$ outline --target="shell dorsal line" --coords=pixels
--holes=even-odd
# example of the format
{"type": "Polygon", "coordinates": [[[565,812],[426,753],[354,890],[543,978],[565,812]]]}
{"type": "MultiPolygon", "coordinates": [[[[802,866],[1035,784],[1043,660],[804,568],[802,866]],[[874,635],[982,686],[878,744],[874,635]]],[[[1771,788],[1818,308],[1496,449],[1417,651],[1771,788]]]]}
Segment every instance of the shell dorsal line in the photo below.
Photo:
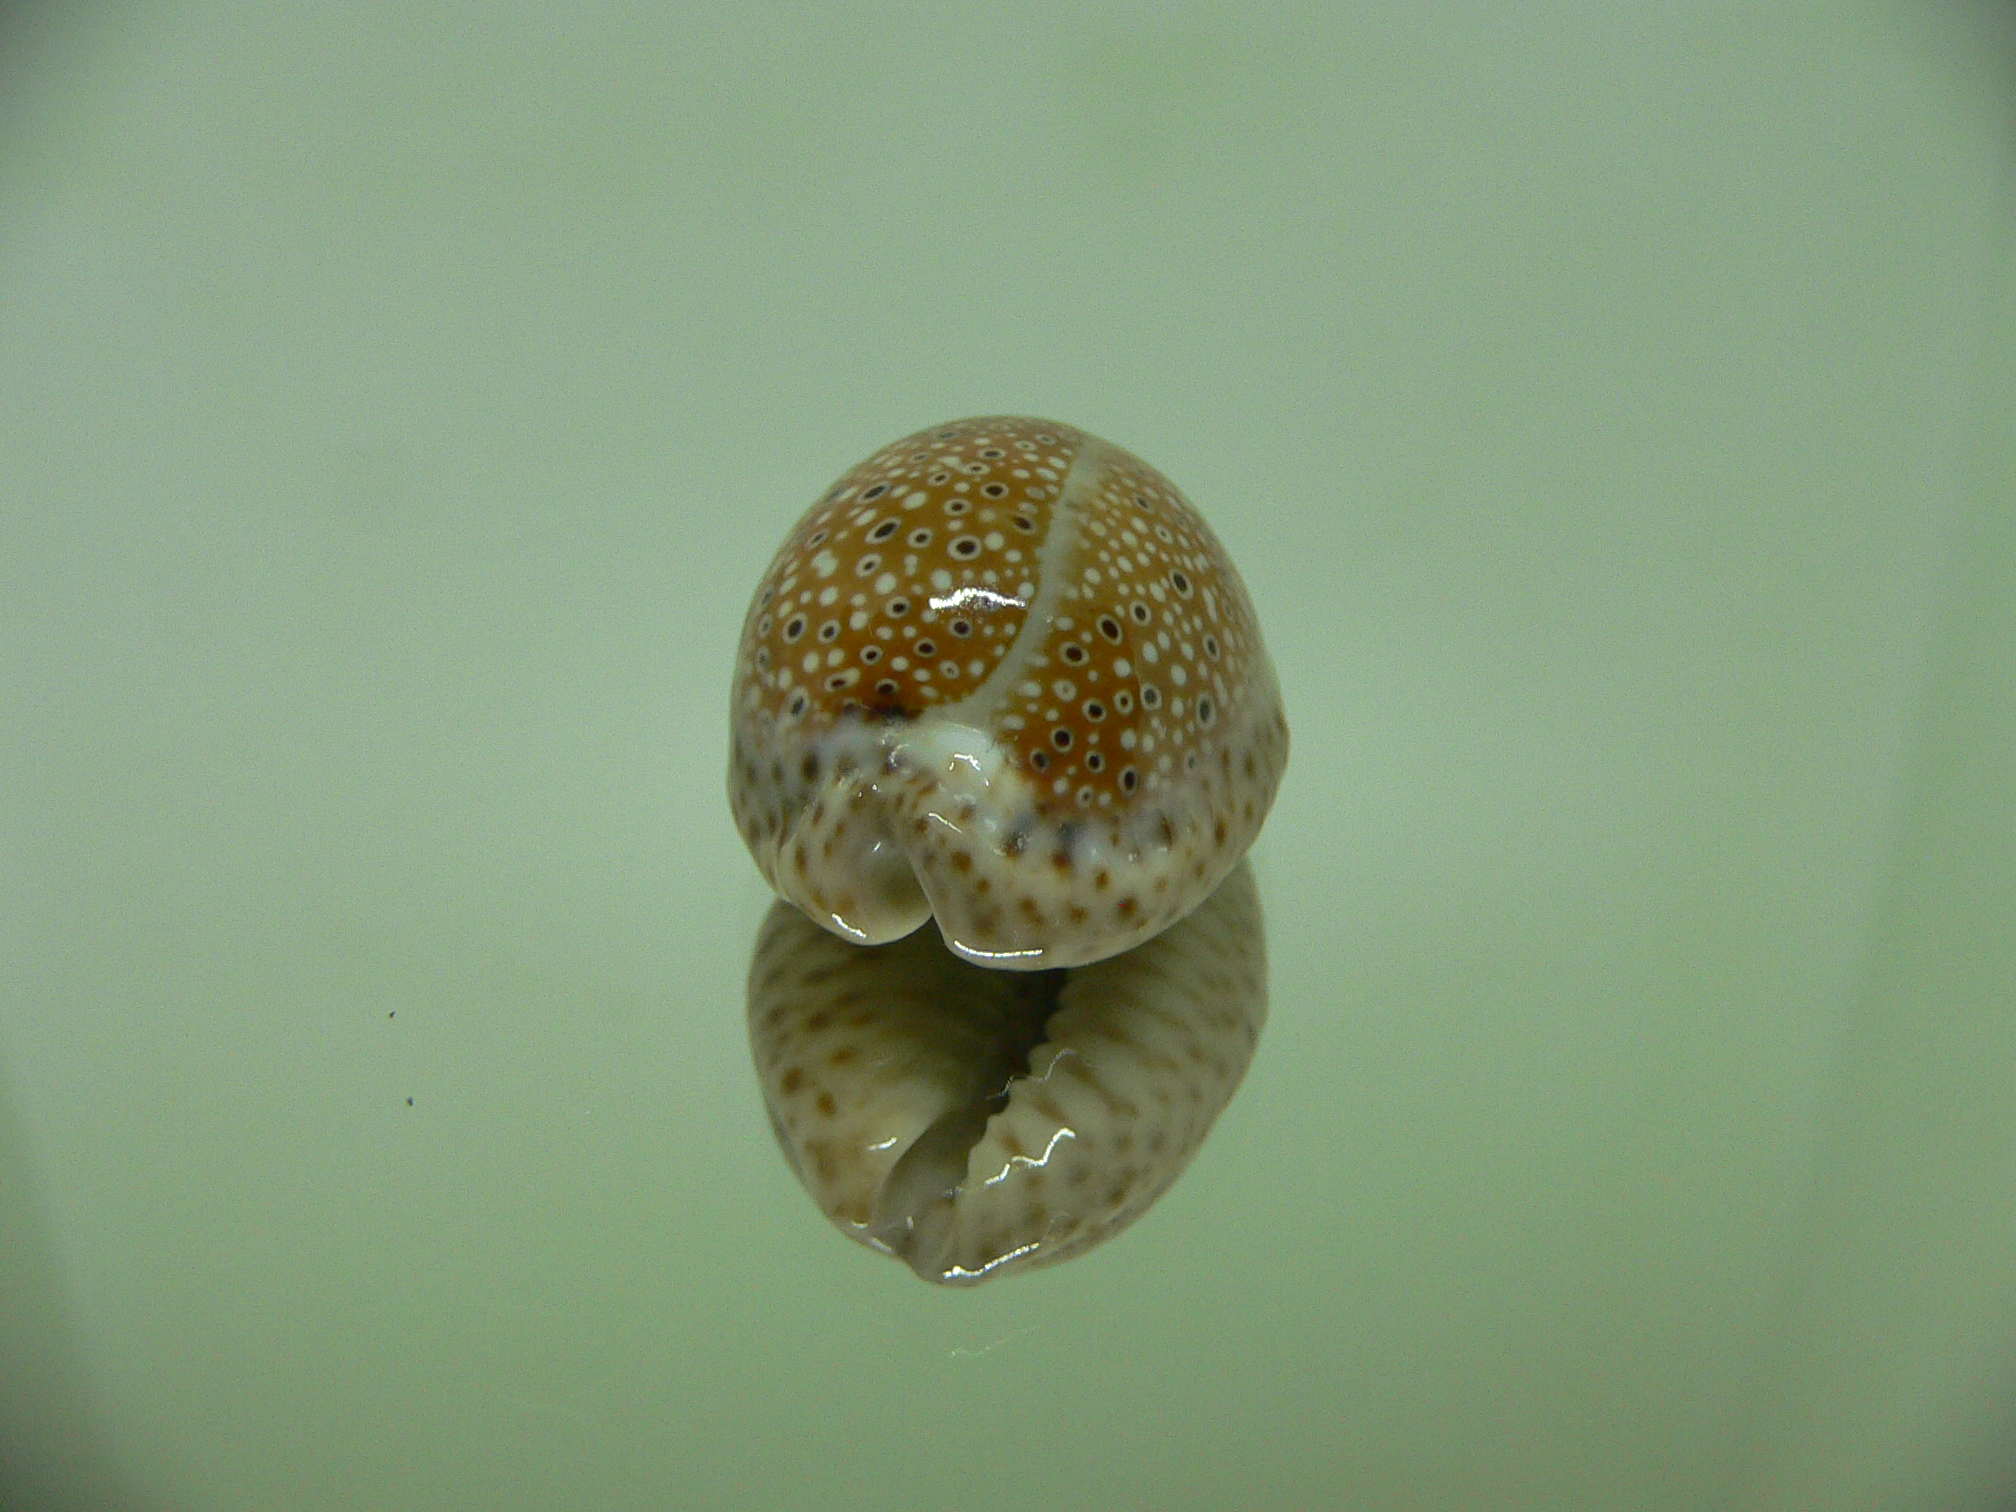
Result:
{"type": "Polygon", "coordinates": [[[939,712],[963,724],[994,730],[996,714],[1010,701],[1015,687],[1027,678],[1030,661],[1048,641],[1052,620],[1068,586],[1065,569],[1082,536],[1083,500],[1095,490],[1097,478],[1110,460],[1111,447],[1080,431],[1081,442],[1062,481],[1052,512],[1048,532],[1038,555],[1033,579],[1037,590],[1024,609],[1025,617],[1014,644],[981,684],[962,700],[942,707],[939,712]]]}

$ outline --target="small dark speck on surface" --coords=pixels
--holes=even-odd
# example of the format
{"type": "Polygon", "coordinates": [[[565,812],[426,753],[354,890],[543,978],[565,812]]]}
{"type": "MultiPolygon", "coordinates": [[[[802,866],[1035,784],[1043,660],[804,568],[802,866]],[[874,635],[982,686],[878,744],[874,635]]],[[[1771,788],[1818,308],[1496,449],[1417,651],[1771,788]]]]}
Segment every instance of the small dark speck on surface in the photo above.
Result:
{"type": "Polygon", "coordinates": [[[406,1098],[406,1105],[410,1107],[413,1106],[414,1100],[411,1096],[406,1098]]]}

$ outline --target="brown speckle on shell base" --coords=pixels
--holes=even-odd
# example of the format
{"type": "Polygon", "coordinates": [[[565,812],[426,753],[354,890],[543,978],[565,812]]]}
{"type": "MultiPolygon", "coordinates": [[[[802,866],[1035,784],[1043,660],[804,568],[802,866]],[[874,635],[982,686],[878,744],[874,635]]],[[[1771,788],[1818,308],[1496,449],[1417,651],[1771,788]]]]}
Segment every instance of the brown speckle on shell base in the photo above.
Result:
{"type": "Polygon", "coordinates": [[[1071,966],[1120,952],[1166,928],[1207,898],[1257,835],[1286,764],[1288,739],[1277,686],[1245,588],[1213,533],[1173,484],[1131,454],[1067,425],[1023,417],[984,417],[933,427],[886,448],[841,477],[791,532],[760,584],[744,625],[732,697],[729,795],[738,826],[768,881],[821,925],[858,944],[898,939],[934,915],[947,942],[969,961],[1024,970],[1071,966]]]}
{"type": "Polygon", "coordinates": [[[748,1013],[752,1052],[774,1132],[791,1165],[828,1220],[856,1241],[899,1258],[926,1280],[961,1286],[1079,1255],[1138,1218],[1183,1170],[1242,1078],[1265,1020],[1265,957],[1260,911],[1249,865],[1239,865],[1203,906],[1144,946],[1088,966],[1035,973],[992,972],[955,957],[930,930],[882,947],[854,948],[781,901],[769,912],[750,968],[748,1013]]]}

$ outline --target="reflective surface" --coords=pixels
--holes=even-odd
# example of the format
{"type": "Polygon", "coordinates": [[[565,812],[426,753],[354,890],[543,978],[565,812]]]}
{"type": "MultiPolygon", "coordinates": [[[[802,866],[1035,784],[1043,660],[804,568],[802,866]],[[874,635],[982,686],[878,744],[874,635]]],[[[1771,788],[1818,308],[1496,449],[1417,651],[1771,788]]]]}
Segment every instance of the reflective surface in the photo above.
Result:
{"type": "Polygon", "coordinates": [[[839,1494],[904,1507],[1784,1508],[1969,1507],[2007,1474],[2016,1349],[2012,704],[2010,125],[2005,11],[1952,6],[1248,7],[757,11],[750,7],[398,8],[188,5],[7,12],[0,41],[0,1285],[5,1473],[140,1508],[829,1507],[839,1494]],[[1065,417],[1151,460],[1196,500],[1249,585],[1294,723],[1295,760],[1252,860],[1269,925],[1270,1023],[1243,1084],[1181,1180],[1133,1230],[1067,1264],[963,1292],[928,1286],[837,1239],[779,1158],[749,1066],[743,974],[769,900],[723,803],[724,699],[746,597],[788,525],[850,459],[940,416],[1010,410],[1065,417]]]}
{"type": "Polygon", "coordinates": [[[861,947],[842,940],[781,899],[768,914],[751,962],[748,1012],[752,1050],[773,1127],[786,1158],[824,1214],[850,1238],[904,1261],[923,1279],[966,1286],[1079,1256],[1143,1216],[1188,1164],[1246,1072],[1266,1016],[1264,925],[1250,867],[1243,862],[1202,905],[1150,941],[1087,966],[1036,973],[994,970],[961,959],[933,925],[889,946],[861,947]]]}

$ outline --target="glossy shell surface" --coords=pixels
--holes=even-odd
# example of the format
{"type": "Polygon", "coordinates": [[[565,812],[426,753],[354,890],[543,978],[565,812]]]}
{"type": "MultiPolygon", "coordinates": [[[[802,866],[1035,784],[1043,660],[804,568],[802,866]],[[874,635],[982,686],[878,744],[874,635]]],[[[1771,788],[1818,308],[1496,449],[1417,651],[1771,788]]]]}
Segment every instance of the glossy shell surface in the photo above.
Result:
{"type": "Polygon", "coordinates": [[[822,926],[857,944],[896,940],[934,916],[950,948],[975,963],[1029,970],[1072,966],[1120,952],[1164,930],[1206,899],[1258,834],[1285,766],[1289,741],[1277,686],[1246,590],[1212,531],[1173,484],[1130,453],[1066,425],[1023,417],[983,417],[936,426],[884,448],[839,479],[791,531],[757,589],[740,640],[731,704],[730,800],[738,828],[770,884],[822,926]]]}

